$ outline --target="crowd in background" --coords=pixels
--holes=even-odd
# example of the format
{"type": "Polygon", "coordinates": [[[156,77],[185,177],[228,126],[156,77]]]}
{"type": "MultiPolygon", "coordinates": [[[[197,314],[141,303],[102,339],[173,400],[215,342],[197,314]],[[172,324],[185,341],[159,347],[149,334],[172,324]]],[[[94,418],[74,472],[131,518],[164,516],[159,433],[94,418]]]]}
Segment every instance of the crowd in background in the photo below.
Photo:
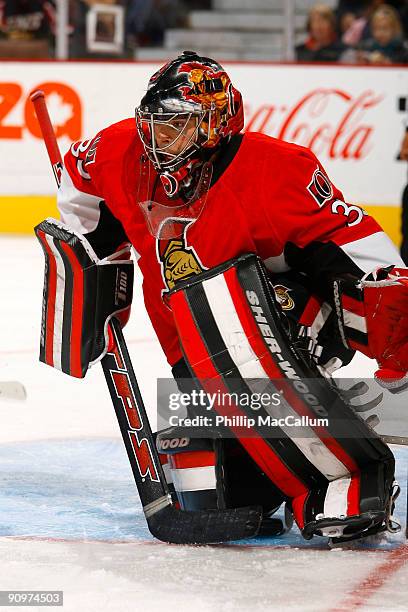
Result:
{"type": "Polygon", "coordinates": [[[10,55],[14,57],[48,57],[51,53],[54,42],[55,24],[55,6],[52,1],[36,0],[0,0],[0,56],[6,57],[10,55]]]}
{"type": "MultiPolygon", "coordinates": [[[[388,0],[387,4],[381,0],[340,0],[335,10],[323,3],[316,4],[310,10],[306,25],[307,39],[294,50],[297,61],[314,62],[341,62],[373,64],[408,63],[408,0],[388,0]]],[[[141,46],[160,47],[167,28],[188,26],[186,18],[189,11],[199,9],[211,9],[212,0],[69,0],[70,46],[70,58],[102,57],[94,54],[87,47],[85,34],[87,13],[93,4],[118,5],[123,7],[125,19],[125,35],[122,56],[132,58],[135,49],[141,46]]],[[[0,56],[5,57],[13,49],[13,55],[23,57],[28,48],[30,57],[46,57],[52,55],[55,41],[56,13],[55,0],[0,0],[0,56]]],[[[101,39],[109,39],[114,23],[107,16],[98,22],[98,32],[101,39]]],[[[110,53],[104,53],[103,57],[108,57],[110,53]]]]}
{"type": "MultiPolygon", "coordinates": [[[[123,6],[125,18],[125,36],[124,55],[131,55],[135,47],[142,46],[161,46],[166,28],[186,25],[186,16],[189,10],[211,9],[211,0],[69,0],[70,58],[93,57],[86,47],[85,33],[87,12],[94,4],[103,5],[123,6]]],[[[0,56],[7,56],[1,50],[1,43],[7,41],[11,50],[11,43],[19,42],[18,48],[27,48],[23,43],[30,43],[31,55],[37,56],[37,48],[41,56],[46,48],[45,56],[51,55],[55,44],[56,6],[55,0],[0,0],[0,56]]],[[[110,38],[112,25],[108,17],[101,19],[99,25],[101,37],[110,38]]],[[[13,51],[20,55],[16,44],[13,51]]],[[[104,58],[110,54],[104,53],[104,58]]]]}
{"type": "MultiPolygon", "coordinates": [[[[142,46],[160,46],[163,42],[164,31],[168,28],[182,26],[184,14],[183,10],[184,6],[180,0],[70,0],[70,22],[76,24],[71,41],[71,58],[95,57],[86,47],[85,36],[86,13],[93,4],[118,5],[124,7],[125,21],[125,36],[124,55],[132,57],[135,48],[142,46]]],[[[104,34],[109,38],[109,31],[110,25],[108,21],[104,32],[100,32],[102,39],[104,34]]],[[[100,25],[103,27],[103,21],[100,25]]]]}
{"type": "Polygon", "coordinates": [[[389,0],[386,4],[381,0],[340,0],[336,11],[324,4],[315,4],[309,12],[307,26],[308,38],[304,43],[296,47],[296,60],[301,61],[335,62],[339,61],[364,64],[375,64],[408,63],[408,57],[408,2],[404,0],[389,0]]]}

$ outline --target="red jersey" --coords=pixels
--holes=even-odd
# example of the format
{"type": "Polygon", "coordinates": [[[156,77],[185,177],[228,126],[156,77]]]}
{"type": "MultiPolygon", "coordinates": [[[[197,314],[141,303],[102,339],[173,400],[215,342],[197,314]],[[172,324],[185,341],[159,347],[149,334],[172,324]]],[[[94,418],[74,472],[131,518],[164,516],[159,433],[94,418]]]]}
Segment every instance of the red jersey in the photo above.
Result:
{"type": "Polygon", "coordinates": [[[105,256],[128,238],[139,255],[138,263],[144,278],[143,288],[146,307],[159,340],[170,364],[176,363],[182,356],[171,312],[163,301],[163,293],[174,287],[175,283],[244,253],[250,252],[258,254],[272,273],[295,269],[308,275],[322,294],[328,293],[333,275],[348,272],[360,277],[378,266],[393,265],[404,266],[395,247],[376,222],[359,207],[345,203],[342,193],[333,185],[315,155],[306,148],[255,133],[234,136],[215,162],[213,178],[204,207],[198,219],[185,225],[181,236],[165,241],[154,238],[149,232],[139,205],[140,193],[146,194],[150,186],[141,183],[147,180],[141,172],[141,161],[144,151],[133,119],[127,119],[105,129],[92,140],[74,144],[65,157],[65,168],[58,198],[62,221],[86,235],[98,255],[105,256]]]}

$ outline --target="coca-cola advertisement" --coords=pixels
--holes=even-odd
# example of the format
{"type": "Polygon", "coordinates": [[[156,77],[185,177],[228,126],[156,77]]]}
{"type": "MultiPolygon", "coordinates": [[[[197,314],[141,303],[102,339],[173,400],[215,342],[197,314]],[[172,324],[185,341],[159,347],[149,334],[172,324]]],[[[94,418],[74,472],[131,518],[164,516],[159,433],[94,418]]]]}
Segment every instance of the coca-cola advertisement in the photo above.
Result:
{"type": "MultiPolygon", "coordinates": [[[[245,104],[245,130],[256,131],[311,148],[319,158],[333,181],[343,192],[349,202],[371,207],[388,207],[387,211],[396,213],[406,177],[406,164],[396,160],[405,125],[406,115],[399,110],[399,100],[407,95],[408,69],[399,67],[380,67],[289,65],[225,62],[226,67],[234,83],[242,93],[245,104]]],[[[62,151],[67,150],[72,141],[91,137],[108,124],[132,115],[144,93],[146,81],[158,66],[152,63],[97,63],[7,62],[2,65],[0,84],[0,195],[20,194],[52,195],[55,189],[44,157],[43,146],[29,100],[29,92],[40,86],[47,94],[47,102],[62,151]],[[22,166],[30,179],[22,183],[20,179],[22,166]]]]}
{"type": "Polygon", "coordinates": [[[317,88],[307,92],[291,104],[280,106],[273,104],[265,104],[253,109],[247,104],[247,113],[246,130],[264,133],[286,141],[295,142],[313,150],[316,155],[330,159],[359,160],[366,158],[372,149],[372,137],[375,127],[366,113],[381,102],[382,96],[370,90],[363,90],[360,95],[354,96],[343,89],[317,88]]]}
{"type": "Polygon", "coordinates": [[[246,130],[257,131],[311,148],[321,161],[333,180],[343,191],[349,200],[363,205],[392,206],[398,205],[406,174],[405,165],[396,159],[405,127],[405,116],[399,109],[399,100],[406,95],[408,80],[408,68],[378,68],[331,66],[265,66],[258,66],[256,75],[253,66],[241,66],[238,71],[238,85],[245,91],[246,109],[246,130]]]}

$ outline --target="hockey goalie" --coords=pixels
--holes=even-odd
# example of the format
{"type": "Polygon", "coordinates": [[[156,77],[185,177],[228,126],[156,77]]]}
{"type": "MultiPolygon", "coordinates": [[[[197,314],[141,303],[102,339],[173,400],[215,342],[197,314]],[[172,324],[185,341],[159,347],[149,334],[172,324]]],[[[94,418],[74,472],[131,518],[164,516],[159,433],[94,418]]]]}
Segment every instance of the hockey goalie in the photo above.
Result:
{"type": "MultiPolygon", "coordinates": [[[[398,488],[394,478],[395,461],[390,449],[349,406],[330,379],[333,371],[350,362],[356,350],[378,361],[377,381],[395,394],[408,388],[408,273],[394,246],[375,221],[359,207],[347,203],[309,149],[256,133],[244,132],[243,100],[220,63],[187,50],[153,75],[133,118],[111,125],[89,140],[74,143],[65,157],[58,198],[62,226],[80,237],[93,260],[113,260],[130,243],[137,253],[147,312],[180,389],[216,387],[226,391],[254,391],[253,380],[278,381],[285,392],[285,415],[308,416],[327,414],[328,427],[305,426],[300,436],[283,427],[273,436],[255,426],[249,437],[232,425],[227,436],[199,435],[179,445],[180,431],[173,427],[157,433],[157,445],[180,507],[185,510],[232,508],[257,503],[262,509],[264,530],[285,530],[272,516],[283,503],[306,539],[321,535],[340,541],[396,529],[392,514],[398,488]]],[[[81,366],[71,357],[61,361],[61,346],[53,346],[51,337],[41,359],[66,371],[82,377],[98,351],[90,348],[81,366]]],[[[71,267],[79,262],[62,252],[66,271],[65,296],[71,267]]],[[[129,299],[120,308],[123,325],[129,313],[129,299]]],[[[94,308],[101,301],[114,299],[98,291],[94,308]]],[[[72,334],[62,331],[62,344],[72,342],[72,334]]],[[[234,415],[243,415],[246,410],[237,404],[234,415]]]]}

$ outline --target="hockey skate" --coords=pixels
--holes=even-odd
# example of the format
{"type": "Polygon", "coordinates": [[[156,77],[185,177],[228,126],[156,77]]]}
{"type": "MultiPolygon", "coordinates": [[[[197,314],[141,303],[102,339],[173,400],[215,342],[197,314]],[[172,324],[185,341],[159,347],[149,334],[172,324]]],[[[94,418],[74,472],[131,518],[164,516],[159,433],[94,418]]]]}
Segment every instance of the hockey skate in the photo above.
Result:
{"type": "Polygon", "coordinates": [[[398,533],[401,529],[401,525],[393,515],[396,500],[400,493],[400,487],[396,481],[394,481],[385,510],[376,512],[369,512],[363,513],[357,516],[341,518],[325,518],[317,516],[315,521],[308,523],[302,533],[306,539],[310,539],[315,535],[319,535],[329,537],[329,546],[332,548],[353,542],[354,543],[372,536],[377,544],[383,533],[398,533]]]}

